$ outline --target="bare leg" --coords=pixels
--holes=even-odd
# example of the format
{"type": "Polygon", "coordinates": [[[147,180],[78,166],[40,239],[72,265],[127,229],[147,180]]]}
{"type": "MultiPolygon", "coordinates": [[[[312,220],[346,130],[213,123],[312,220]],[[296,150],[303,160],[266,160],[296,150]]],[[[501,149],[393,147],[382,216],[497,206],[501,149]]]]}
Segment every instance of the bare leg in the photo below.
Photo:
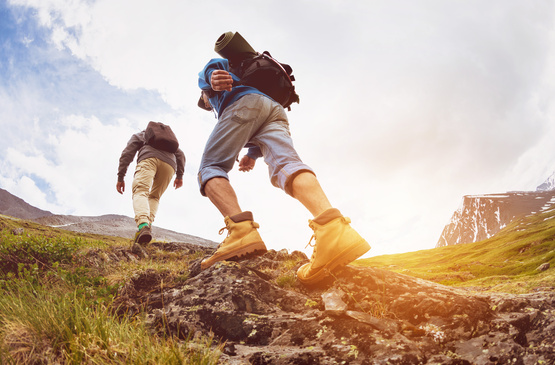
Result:
{"type": "Polygon", "coordinates": [[[203,270],[220,261],[236,259],[243,257],[258,256],[263,254],[268,251],[265,245],[257,230],[260,226],[253,221],[253,217],[251,212],[242,212],[235,192],[228,180],[224,178],[213,178],[205,184],[204,191],[207,196],[218,209],[224,217],[225,224],[228,231],[228,235],[220,245],[213,255],[201,261],[201,269],[203,270]]]}
{"type": "Polygon", "coordinates": [[[309,211],[315,217],[322,213],[328,209],[332,208],[331,204],[320,185],[315,175],[309,172],[302,172],[293,179],[292,186],[292,195],[304,205],[309,211]]]}
{"type": "Polygon", "coordinates": [[[235,192],[228,180],[224,178],[213,178],[206,183],[204,189],[206,195],[221,213],[225,217],[230,217],[242,212],[235,192]]]}
{"type": "Polygon", "coordinates": [[[337,209],[333,209],[315,176],[310,173],[301,173],[292,181],[292,195],[301,202],[315,217],[309,224],[317,236],[312,257],[309,262],[300,267],[297,271],[297,277],[300,282],[309,285],[316,283],[324,279],[336,268],[344,266],[360,257],[370,249],[370,245],[349,225],[350,219],[343,216],[337,209]]]}

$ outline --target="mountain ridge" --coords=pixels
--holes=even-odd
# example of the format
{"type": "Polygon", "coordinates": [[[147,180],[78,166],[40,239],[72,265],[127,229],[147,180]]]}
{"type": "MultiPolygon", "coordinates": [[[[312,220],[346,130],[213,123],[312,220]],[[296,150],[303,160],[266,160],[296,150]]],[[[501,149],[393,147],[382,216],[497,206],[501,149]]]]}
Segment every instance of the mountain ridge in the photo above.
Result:
{"type": "Polygon", "coordinates": [[[50,215],[54,214],[52,213],[35,207],[27,203],[22,199],[10,193],[6,190],[0,188],[0,213],[6,215],[22,219],[28,219],[30,220],[50,215]]]}
{"type": "Polygon", "coordinates": [[[502,193],[470,195],[464,195],[459,207],[453,214],[449,221],[445,226],[437,242],[435,248],[439,247],[476,242],[492,237],[516,219],[546,211],[555,207],[555,173],[533,191],[510,191],[502,193]]]}
{"type": "Polygon", "coordinates": [[[490,238],[517,218],[546,211],[555,207],[555,191],[512,192],[492,194],[468,195],[464,196],[461,205],[453,214],[449,223],[445,226],[435,247],[440,247],[475,242],[490,238]]]}
{"type": "MultiPolygon", "coordinates": [[[[470,289],[452,287],[382,268],[348,265],[333,272],[327,279],[314,286],[305,286],[295,279],[298,268],[309,260],[305,253],[270,250],[260,257],[218,263],[205,270],[200,270],[200,262],[213,249],[186,243],[153,241],[140,252],[123,242],[98,242],[95,235],[81,240],[81,234],[65,232],[30,221],[0,217],[0,230],[7,244],[0,247],[3,267],[0,277],[16,289],[0,297],[0,315],[14,304],[29,306],[16,317],[16,331],[26,337],[16,337],[10,321],[0,321],[0,336],[7,332],[10,336],[0,337],[0,354],[15,363],[64,363],[62,356],[72,355],[74,359],[87,359],[98,364],[192,363],[240,365],[247,364],[283,365],[288,364],[427,364],[431,365],[546,364],[555,362],[555,315],[555,295],[553,288],[521,294],[491,293],[470,289]],[[86,280],[51,280],[68,272],[75,278],[86,274],[86,280]],[[161,361],[161,354],[170,350],[179,361],[161,361]],[[33,269],[36,281],[15,274],[23,269],[27,272],[33,269]],[[52,289],[56,282],[65,287],[62,296],[52,289]],[[213,361],[199,361],[199,354],[209,354],[213,361]],[[67,344],[67,352],[50,350],[67,344]],[[32,290],[22,291],[19,287],[32,283],[32,290]],[[64,257],[63,271],[54,264],[64,257]],[[137,327],[122,331],[130,323],[137,327]],[[130,338],[129,332],[143,336],[130,338]],[[149,354],[140,351],[148,345],[149,354]],[[35,346],[21,347],[22,342],[35,346]],[[68,285],[72,288],[67,296],[68,285]]],[[[462,249],[463,245],[430,250],[462,249]]]]}
{"type": "MultiPolygon", "coordinates": [[[[43,225],[81,233],[89,233],[133,239],[136,231],[136,225],[134,219],[128,216],[113,214],[108,214],[97,216],[85,216],[61,215],[39,209],[27,203],[23,200],[3,189],[0,189],[0,214],[22,219],[30,220],[43,225]]],[[[213,247],[218,246],[216,242],[199,237],[174,231],[156,226],[152,226],[152,231],[154,238],[159,241],[174,241],[191,243],[207,247],[213,247]]]]}
{"type": "Polygon", "coordinates": [[[555,172],[549,177],[548,177],[546,181],[538,186],[536,189],[536,191],[542,191],[555,190],[555,172]]]}

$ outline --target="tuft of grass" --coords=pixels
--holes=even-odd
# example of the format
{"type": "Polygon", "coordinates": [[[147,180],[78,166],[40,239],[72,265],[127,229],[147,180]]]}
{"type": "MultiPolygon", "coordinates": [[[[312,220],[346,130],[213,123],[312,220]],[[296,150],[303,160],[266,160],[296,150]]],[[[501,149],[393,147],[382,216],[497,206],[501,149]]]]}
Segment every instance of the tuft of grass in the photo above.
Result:
{"type": "Polygon", "coordinates": [[[210,340],[193,347],[193,342],[184,341],[176,342],[169,338],[158,338],[151,336],[143,321],[136,318],[115,318],[106,305],[95,306],[74,291],[61,287],[40,287],[19,279],[18,283],[5,290],[0,300],[1,352],[8,359],[17,363],[43,363],[94,364],[152,364],[156,363],[173,364],[181,364],[188,361],[201,364],[216,364],[220,354],[210,349],[210,340]]]}
{"type": "Polygon", "coordinates": [[[555,288],[555,210],[522,218],[514,222],[491,238],[479,242],[449,246],[394,255],[385,255],[356,261],[353,265],[378,267],[447,285],[463,287],[474,287],[482,290],[524,293],[543,288],[555,288]],[[536,269],[544,263],[550,263],[550,268],[544,272],[536,269]]]}
{"type": "Polygon", "coordinates": [[[284,288],[292,288],[296,286],[296,273],[294,272],[289,272],[284,274],[277,277],[276,279],[276,283],[279,287],[284,288]]]}
{"type": "Polygon", "coordinates": [[[68,239],[60,237],[48,237],[39,235],[23,234],[14,235],[13,233],[4,230],[0,232],[0,272],[5,273],[16,273],[21,270],[22,266],[29,267],[35,265],[42,267],[51,267],[55,262],[62,263],[70,263],[75,254],[83,244],[82,240],[79,238],[68,239]]]}

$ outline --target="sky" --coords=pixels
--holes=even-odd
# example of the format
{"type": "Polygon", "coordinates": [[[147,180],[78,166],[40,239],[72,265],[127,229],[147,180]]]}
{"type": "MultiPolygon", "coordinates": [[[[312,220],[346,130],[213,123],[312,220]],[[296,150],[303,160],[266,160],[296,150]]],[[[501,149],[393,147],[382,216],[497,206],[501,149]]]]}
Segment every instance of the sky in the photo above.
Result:
{"type": "MultiPolygon", "coordinates": [[[[33,206],[58,214],[93,216],[108,214],[133,215],[131,193],[133,162],[126,177],[127,190],[123,196],[116,192],[118,159],[129,138],[152,120],[172,125],[187,159],[182,189],[170,187],[164,195],[154,225],[220,242],[219,229],[224,226],[223,217],[207,198],[200,196],[196,177],[204,145],[216,121],[214,114],[198,108],[198,72],[215,56],[214,43],[223,32],[237,31],[259,52],[267,50],[277,59],[292,66],[300,101],[288,113],[294,144],[304,162],[313,168],[332,204],[352,220],[352,226],[371,244],[372,250],[364,257],[432,249],[465,195],[535,189],[555,171],[555,59],[555,2],[546,0],[342,0],[234,0],[0,0],[0,186],[33,206]]],[[[309,212],[298,202],[270,184],[266,165],[260,159],[252,172],[244,173],[235,169],[229,174],[243,210],[252,211],[268,248],[310,251],[309,212]]]]}

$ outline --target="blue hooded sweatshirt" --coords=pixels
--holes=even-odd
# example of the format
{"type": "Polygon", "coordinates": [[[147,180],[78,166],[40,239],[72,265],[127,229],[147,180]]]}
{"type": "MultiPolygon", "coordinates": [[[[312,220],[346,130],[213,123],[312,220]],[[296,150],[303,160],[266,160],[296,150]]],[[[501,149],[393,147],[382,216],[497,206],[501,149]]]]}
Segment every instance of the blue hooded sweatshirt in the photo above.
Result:
{"type": "MultiPolygon", "coordinates": [[[[210,103],[218,115],[221,115],[225,109],[227,107],[245,95],[253,93],[268,96],[252,86],[240,85],[238,86],[233,86],[231,91],[225,91],[215,92],[215,95],[209,98],[210,103]]],[[[229,64],[227,59],[217,58],[210,60],[203,70],[199,74],[199,79],[198,83],[200,88],[203,90],[211,90],[211,83],[210,85],[211,76],[214,70],[224,70],[229,72],[229,64]]],[[[230,72],[230,73],[235,83],[241,81],[237,76],[230,72]]]]}

